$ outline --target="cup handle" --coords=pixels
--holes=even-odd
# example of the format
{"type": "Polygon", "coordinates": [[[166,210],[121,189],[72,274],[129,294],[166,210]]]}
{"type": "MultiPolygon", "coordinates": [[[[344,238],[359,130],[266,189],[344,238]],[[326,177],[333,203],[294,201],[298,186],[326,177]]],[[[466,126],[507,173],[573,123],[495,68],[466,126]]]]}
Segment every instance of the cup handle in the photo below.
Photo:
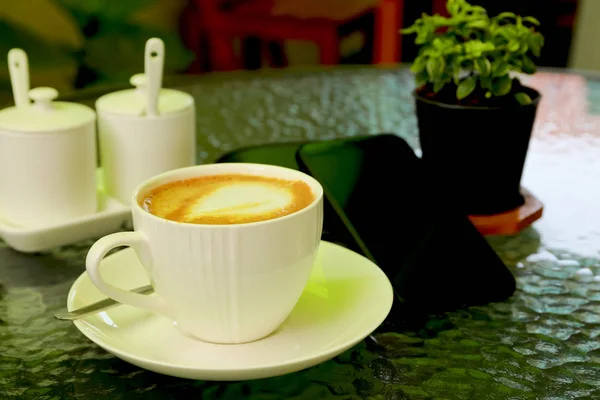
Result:
{"type": "Polygon", "coordinates": [[[126,304],[153,312],[170,318],[170,316],[164,299],[159,297],[143,295],[124,290],[116,287],[108,283],[102,279],[100,271],[100,263],[107,253],[116,247],[127,246],[133,248],[140,260],[150,260],[151,256],[146,238],[141,234],[137,232],[124,232],[120,233],[115,233],[104,237],[95,242],[87,254],[86,263],[86,270],[91,280],[100,291],[109,297],[121,303],[126,304]]]}

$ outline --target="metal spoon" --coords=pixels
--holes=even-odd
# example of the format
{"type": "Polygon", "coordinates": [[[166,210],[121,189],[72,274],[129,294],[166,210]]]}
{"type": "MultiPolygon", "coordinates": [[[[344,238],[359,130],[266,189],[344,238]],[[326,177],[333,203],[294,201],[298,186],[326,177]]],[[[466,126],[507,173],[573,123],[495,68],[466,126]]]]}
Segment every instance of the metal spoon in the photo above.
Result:
{"type": "MultiPolygon", "coordinates": [[[[71,321],[80,319],[114,307],[121,304],[114,300],[109,298],[69,312],[62,312],[54,315],[55,319],[71,321]]],[[[133,292],[147,295],[153,293],[154,289],[151,285],[147,285],[131,290],[133,292]]]]}

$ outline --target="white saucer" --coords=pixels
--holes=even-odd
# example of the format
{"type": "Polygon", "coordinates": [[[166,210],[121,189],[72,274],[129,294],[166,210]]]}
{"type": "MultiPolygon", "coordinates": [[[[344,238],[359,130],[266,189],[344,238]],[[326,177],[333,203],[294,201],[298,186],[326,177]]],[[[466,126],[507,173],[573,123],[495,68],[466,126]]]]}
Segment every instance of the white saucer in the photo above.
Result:
{"type": "Polygon", "coordinates": [[[124,226],[131,225],[131,208],[104,194],[102,169],[98,168],[97,173],[98,210],[96,213],[65,221],[55,225],[39,227],[24,227],[11,222],[7,216],[0,216],[0,237],[12,248],[18,251],[27,253],[43,251],[91,238],[98,238],[117,231],[124,226]]]}
{"type": "MultiPolygon", "coordinates": [[[[392,286],[383,272],[369,260],[345,248],[323,241],[310,280],[295,308],[281,327],[269,337],[252,343],[235,345],[218,345],[195,340],[184,336],[168,319],[125,305],[119,306],[75,322],[76,327],[86,336],[101,347],[127,362],[155,372],[178,377],[203,380],[225,381],[267,378],[301,370],[335,357],[364,339],[382,323],[391,309],[393,298],[392,286]]],[[[133,250],[125,249],[104,259],[101,268],[104,280],[125,289],[131,289],[148,284],[148,279],[133,250]]],[[[73,284],[68,297],[68,309],[73,310],[105,298],[95,287],[84,272],[73,284]]]]}

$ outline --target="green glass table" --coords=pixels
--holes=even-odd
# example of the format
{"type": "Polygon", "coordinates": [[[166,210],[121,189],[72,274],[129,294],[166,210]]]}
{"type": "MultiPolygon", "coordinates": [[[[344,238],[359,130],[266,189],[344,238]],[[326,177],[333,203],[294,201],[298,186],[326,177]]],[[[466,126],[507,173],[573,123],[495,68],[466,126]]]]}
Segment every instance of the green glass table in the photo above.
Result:
{"type": "MultiPolygon", "coordinates": [[[[517,278],[519,288],[511,300],[432,317],[419,330],[378,333],[337,358],[307,370],[280,377],[256,381],[223,383],[184,380],[147,372],[114,357],[84,338],[71,323],[54,320],[53,314],[65,307],[67,293],[75,278],[83,272],[85,256],[91,240],[36,255],[18,253],[0,242],[0,399],[181,399],[326,399],[600,399],[600,278],[592,278],[600,272],[600,78],[574,73],[546,71],[527,80],[544,93],[526,167],[523,184],[545,203],[545,217],[515,237],[492,237],[488,239],[517,278]]],[[[229,150],[244,146],[277,141],[330,138],[393,131],[418,148],[417,130],[411,95],[412,75],[405,69],[351,68],[343,68],[216,75],[172,80],[172,86],[190,92],[197,100],[198,162],[210,162],[229,150]]],[[[90,105],[101,92],[81,93],[73,98],[90,105]]],[[[461,254],[448,254],[449,265],[460,268],[461,254]]]]}

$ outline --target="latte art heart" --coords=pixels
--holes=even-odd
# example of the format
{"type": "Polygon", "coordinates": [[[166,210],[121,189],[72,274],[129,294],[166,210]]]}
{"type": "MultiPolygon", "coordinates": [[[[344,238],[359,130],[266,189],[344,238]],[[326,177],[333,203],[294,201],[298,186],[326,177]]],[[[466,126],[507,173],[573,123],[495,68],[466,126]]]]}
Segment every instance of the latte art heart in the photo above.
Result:
{"type": "Polygon", "coordinates": [[[170,183],[154,189],[143,198],[140,205],[148,211],[160,217],[180,222],[204,224],[235,224],[262,221],[287,215],[305,208],[314,200],[314,195],[308,185],[301,181],[290,181],[259,176],[243,175],[218,175],[197,178],[170,183]]]}

